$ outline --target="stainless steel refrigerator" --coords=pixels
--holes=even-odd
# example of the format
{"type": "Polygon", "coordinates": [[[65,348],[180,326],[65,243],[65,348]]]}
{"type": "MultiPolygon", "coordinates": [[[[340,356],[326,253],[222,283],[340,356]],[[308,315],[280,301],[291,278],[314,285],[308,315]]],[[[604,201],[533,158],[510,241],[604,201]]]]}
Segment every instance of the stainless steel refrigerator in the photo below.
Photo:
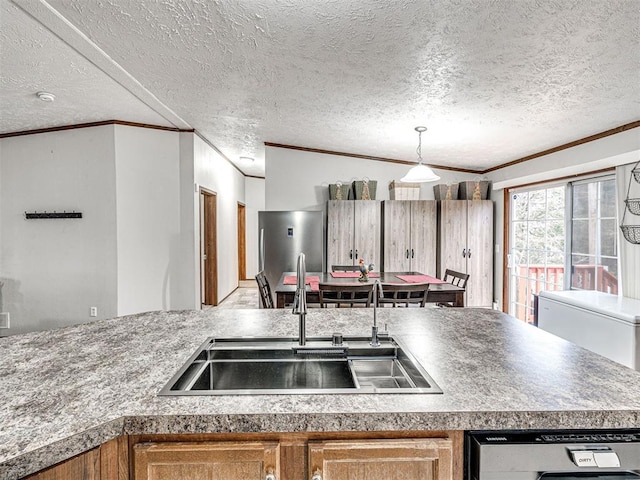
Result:
{"type": "Polygon", "coordinates": [[[325,270],[324,252],[324,215],[322,211],[259,211],[259,268],[264,271],[273,292],[283,272],[296,270],[297,259],[300,252],[305,252],[307,272],[319,272],[325,270]]]}

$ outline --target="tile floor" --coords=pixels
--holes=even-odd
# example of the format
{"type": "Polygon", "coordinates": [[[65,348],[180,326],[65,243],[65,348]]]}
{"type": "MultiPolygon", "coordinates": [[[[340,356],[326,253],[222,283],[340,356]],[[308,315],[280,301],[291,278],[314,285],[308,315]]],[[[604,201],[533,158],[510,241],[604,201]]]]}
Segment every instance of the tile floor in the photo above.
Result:
{"type": "Polygon", "coordinates": [[[239,287],[219,304],[217,308],[228,309],[248,309],[259,308],[259,294],[255,280],[247,280],[245,281],[241,281],[239,287]]]}

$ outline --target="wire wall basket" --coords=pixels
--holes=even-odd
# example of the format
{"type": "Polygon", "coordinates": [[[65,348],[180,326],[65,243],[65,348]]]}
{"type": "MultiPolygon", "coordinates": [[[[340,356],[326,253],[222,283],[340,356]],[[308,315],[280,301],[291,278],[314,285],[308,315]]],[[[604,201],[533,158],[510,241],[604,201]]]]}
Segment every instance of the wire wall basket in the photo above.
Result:
{"type": "Polygon", "coordinates": [[[640,198],[629,199],[629,198],[625,200],[625,201],[627,208],[632,215],[640,215],[640,198]]]}
{"type": "Polygon", "coordinates": [[[629,195],[631,190],[632,180],[635,180],[640,185],[640,160],[634,167],[631,172],[627,193],[625,201],[626,207],[624,210],[623,216],[620,228],[624,237],[629,243],[638,245],[640,242],[640,225],[633,225],[625,224],[625,218],[627,211],[636,216],[640,216],[640,198],[630,198],[629,195]]]}
{"type": "Polygon", "coordinates": [[[640,244],[640,225],[621,225],[620,227],[624,237],[629,243],[636,244],[640,244]]]}

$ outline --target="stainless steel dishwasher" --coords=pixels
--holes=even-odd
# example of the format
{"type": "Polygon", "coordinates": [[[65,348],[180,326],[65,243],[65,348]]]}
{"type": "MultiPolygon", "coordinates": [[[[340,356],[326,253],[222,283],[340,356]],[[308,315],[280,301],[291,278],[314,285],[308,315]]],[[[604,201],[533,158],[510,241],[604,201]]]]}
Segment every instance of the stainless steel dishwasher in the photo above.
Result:
{"type": "Polygon", "coordinates": [[[640,480],[640,430],[582,430],[578,431],[495,431],[469,432],[466,438],[466,480],[640,480]]]}

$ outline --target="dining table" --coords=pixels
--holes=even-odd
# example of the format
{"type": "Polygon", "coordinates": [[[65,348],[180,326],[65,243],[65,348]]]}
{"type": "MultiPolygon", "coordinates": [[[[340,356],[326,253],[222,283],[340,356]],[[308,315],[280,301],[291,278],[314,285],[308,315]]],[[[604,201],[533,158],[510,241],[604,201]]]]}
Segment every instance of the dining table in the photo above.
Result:
{"type": "MultiPolygon", "coordinates": [[[[366,283],[373,284],[378,279],[382,284],[389,283],[401,284],[410,283],[430,283],[427,297],[427,303],[449,303],[456,307],[464,307],[464,298],[465,288],[453,285],[435,277],[417,272],[370,272],[365,283],[359,280],[360,272],[307,272],[306,279],[307,304],[319,303],[318,285],[322,283],[341,284],[357,284],[366,283]]],[[[296,272],[283,272],[273,291],[276,297],[276,308],[282,308],[293,303],[297,283],[296,272]]]]}

